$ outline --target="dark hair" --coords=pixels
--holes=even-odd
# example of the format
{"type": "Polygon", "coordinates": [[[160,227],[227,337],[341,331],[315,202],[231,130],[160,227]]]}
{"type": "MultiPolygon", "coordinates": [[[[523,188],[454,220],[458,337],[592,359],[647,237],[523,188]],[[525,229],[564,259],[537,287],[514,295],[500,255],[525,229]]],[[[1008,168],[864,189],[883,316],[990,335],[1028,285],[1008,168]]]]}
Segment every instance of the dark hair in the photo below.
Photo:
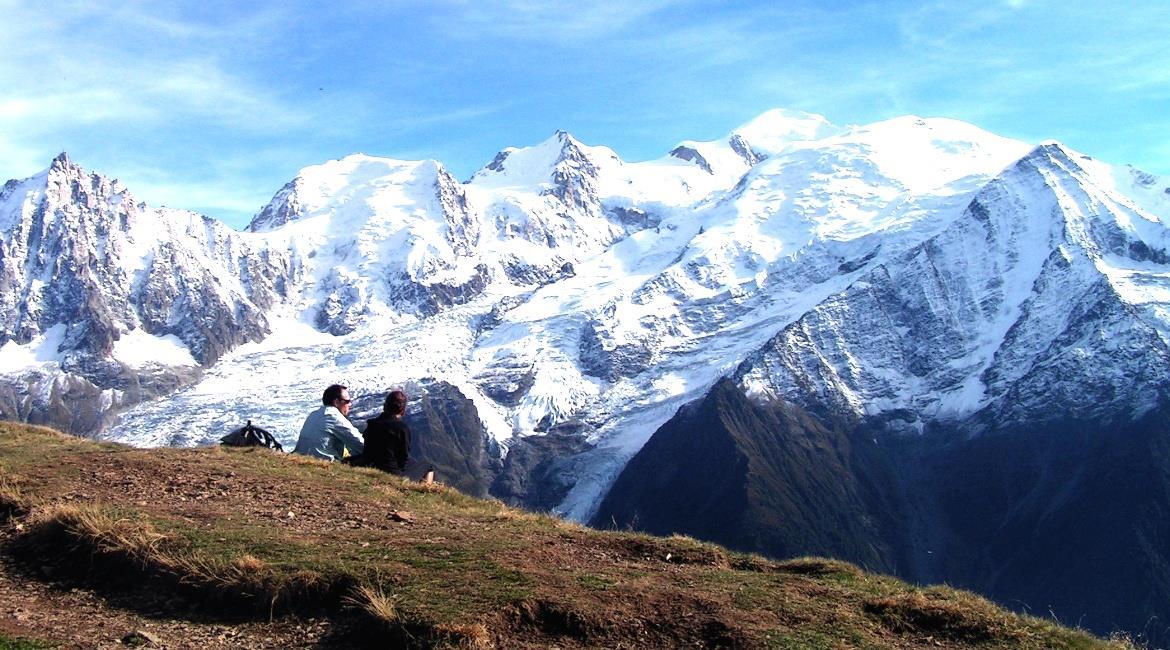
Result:
{"type": "Polygon", "coordinates": [[[404,414],[407,400],[407,396],[402,390],[394,390],[389,393],[385,399],[383,409],[386,412],[393,414],[404,414]]]}
{"type": "Polygon", "coordinates": [[[323,404],[327,406],[332,405],[333,401],[341,397],[342,391],[348,389],[345,385],[334,384],[326,388],[322,398],[323,404]]]}

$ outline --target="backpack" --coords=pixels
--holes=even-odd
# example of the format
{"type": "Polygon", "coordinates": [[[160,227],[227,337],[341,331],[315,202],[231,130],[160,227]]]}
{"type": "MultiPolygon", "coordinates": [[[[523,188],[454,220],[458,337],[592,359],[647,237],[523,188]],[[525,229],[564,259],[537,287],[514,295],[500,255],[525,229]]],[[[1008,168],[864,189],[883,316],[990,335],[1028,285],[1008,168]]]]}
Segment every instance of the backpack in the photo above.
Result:
{"type": "Polygon", "coordinates": [[[263,428],[255,427],[249,419],[246,425],[235,430],[224,436],[220,442],[223,446],[244,447],[261,446],[283,452],[283,446],[277,441],[273,435],[263,428]]]}

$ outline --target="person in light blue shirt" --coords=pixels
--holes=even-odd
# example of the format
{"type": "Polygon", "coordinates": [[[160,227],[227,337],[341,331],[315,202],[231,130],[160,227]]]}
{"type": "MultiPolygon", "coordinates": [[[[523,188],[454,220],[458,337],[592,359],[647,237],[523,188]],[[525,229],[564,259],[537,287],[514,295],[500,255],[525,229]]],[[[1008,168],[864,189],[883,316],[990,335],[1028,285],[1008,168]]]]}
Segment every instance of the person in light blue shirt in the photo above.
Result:
{"type": "Polygon", "coordinates": [[[363,452],[364,445],[362,436],[346,417],[350,409],[351,400],[346,386],[335,384],[325,390],[322,398],[323,406],[309,414],[302,427],[293,453],[301,454],[332,461],[342,459],[347,451],[351,456],[363,452]]]}

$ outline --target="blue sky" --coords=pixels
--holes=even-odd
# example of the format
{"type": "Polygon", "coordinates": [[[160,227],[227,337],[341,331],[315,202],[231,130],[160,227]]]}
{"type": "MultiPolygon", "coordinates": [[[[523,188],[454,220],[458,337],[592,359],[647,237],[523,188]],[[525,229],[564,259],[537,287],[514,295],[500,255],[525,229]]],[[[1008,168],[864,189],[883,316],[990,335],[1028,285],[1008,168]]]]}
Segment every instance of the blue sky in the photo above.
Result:
{"type": "Polygon", "coordinates": [[[836,124],[861,124],[906,114],[960,118],[999,134],[1035,142],[1052,138],[1110,163],[1130,163],[1151,173],[1170,174],[1170,2],[1133,0],[1105,10],[1102,3],[1032,0],[937,2],[791,2],[468,0],[321,2],[77,2],[0,0],[0,179],[34,175],[62,150],[93,171],[120,178],[141,201],[197,210],[241,227],[300,168],[356,152],[407,159],[436,158],[464,179],[504,147],[533,145],[563,128],[587,143],[611,145],[626,161],[657,158],[683,139],[716,139],[771,107],[818,112],[836,124]]]}

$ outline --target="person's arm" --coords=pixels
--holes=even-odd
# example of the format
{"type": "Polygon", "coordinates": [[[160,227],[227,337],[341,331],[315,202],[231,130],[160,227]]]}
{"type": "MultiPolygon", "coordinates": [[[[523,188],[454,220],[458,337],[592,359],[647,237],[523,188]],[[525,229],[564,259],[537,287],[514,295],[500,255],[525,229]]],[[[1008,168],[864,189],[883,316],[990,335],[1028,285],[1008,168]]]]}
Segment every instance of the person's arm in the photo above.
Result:
{"type": "Polygon", "coordinates": [[[343,416],[339,412],[335,414],[331,414],[330,431],[332,435],[342,442],[343,446],[352,456],[363,452],[364,448],[364,444],[363,439],[359,431],[343,416]]]}

